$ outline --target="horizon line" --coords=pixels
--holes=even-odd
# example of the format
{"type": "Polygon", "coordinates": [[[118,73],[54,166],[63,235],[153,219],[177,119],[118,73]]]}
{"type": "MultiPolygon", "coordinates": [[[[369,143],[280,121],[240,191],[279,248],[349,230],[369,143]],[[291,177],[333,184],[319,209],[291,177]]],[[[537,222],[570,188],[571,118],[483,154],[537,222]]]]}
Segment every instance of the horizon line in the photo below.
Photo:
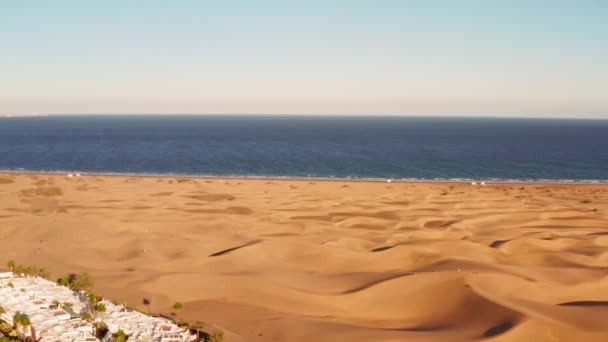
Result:
{"type": "Polygon", "coordinates": [[[608,120],[608,117],[598,116],[577,116],[573,115],[555,116],[545,116],[537,114],[523,115],[508,115],[486,114],[432,114],[428,115],[420,114],[395,114],[373,113],[358,114],[354,113],[325,113],[321,114],[317,113],[99,113],[89,112],[87,113],[47,113],[25,114],[0,114],[0,118],[17,117],[33,117],[56,116],[86,116],[90,115],[101,116],[169,116],[173,115],[178,116],[284,116],[309,116],[320,117],[325,116],[329,117],[333,116],[352,117],[405,117],[428,118],[485,118],[508,119],[573,119],[596,120],[608,120]]]}

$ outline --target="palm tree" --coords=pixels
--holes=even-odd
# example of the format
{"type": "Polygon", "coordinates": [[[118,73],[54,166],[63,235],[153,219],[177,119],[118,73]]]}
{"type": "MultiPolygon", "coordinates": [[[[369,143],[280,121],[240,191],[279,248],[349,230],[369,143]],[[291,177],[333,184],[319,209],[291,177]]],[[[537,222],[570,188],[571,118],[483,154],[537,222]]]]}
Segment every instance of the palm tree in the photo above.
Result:
{"type": "Polygon", "coordinates": [[[45,268],[43,267],[38,269],[37,275],[42,278],[47,280],[51,278],[51,273],[45,268]]]}
{"type": "Polygon", "coordinates": [[[99,313],[103,313],[106,312],[106,308],[105,304],[101,303],[97,303],[95,306],[95,311],[99,313]]]}
{"type": "Polygon", "coordinates": [[[32,276],[37,275],[37,274],[38,271],[36,267],[32,266],[28,266],[24,268],[24,273],[28,276],[32,276]]]}
{"type": "Polygon", "coordinates": [[[86,291],[84,295],[85,300],[86,298],[87,304],[87,308],[89,316],[94,319],[98,316],[97,315],[98,308],[102,308],[105,312],[106,307],[102,303],[98,303],[100,298],[91,291],[86,291]]]}
{"type": "Polygon", "coordinates": [[[175,302],[173,306],[173,310],[174,309],[177,311],[174,313],[176,317],[176,321],[179,317],[177,313],[179,310],[183,309],[183,304],[180,302],[175,302]]]}
{"type": "Polygon", "coordinates": [[[17,330],[20,324],[21,320],[21,314],[18,312],[16,312],[13,316],[13,329],[17,330]]]}
{"type": "Polygon", "coordinates": [[[13,272],[20,276],[26,273],[26,269],[23,265],[19,264],[14,267],[14,271],[13,272]]]}
{"type": "Polygon", "coordinates": [[[93,306],[97,304],[97,296],[91,291],[86,291],[84,294],[84,298],[87,300],[88,304],[92,305],[93,306]]]}
{"type": "Polygon", "coordinates": [[[15,261],[13,260],[9,260],[7,263],[7,268],[10,270],[8,271],[14,272],[16,265],[15,261]]]}
{"type": "Polygon", "coordinates": [[[70,282],[68,278],[60,278],[57,280],[57,284],[62,286],[70,288],[71,286],[70,282]]]}
{"type": "Polygon", "coordinates": [[[93,287],[93,281],[90,275],[86,272],[83,272],[76,275],[70,276],[71,280],[70,285],[71,283],[71,289],[76,291],[89,290],[93,287]]]}
{"type": "Polygon", "coordinates": [[[116,333],[112,334],[111,342],[125,342],[128,340],[128,336],[123,330],[119,329],[116,333]]]}
{"type": "Polygon", "coordinates": [[[31,322],[28,316],[24,314],[23,313],[21,321],[21,325],[23,330],[23,334],[24,336],[26,335],[27,329],[31,324],[31,322]]]}
{"type": "Polygon", "coordinates": [[[95,336],[100,339],[104,338],[107,333],[108,329],[107,325],[102,321],[98,321],[94,323],[95,332],[95,336]]]}
{"type": "Polygon", "coordinates": [[[221,331],[218,330],[214,331],[209,335],[208,341],[211,342],[219,342],[223,341],[224,335],[225,334],[221,331]]]}
{"type": "Polygon", "coordinates": [[[149,299],[143,298],[143,305],[145,305],[146,306],[148,311],[148,315],[151,315],[150,304],[151,306],[151,301],[149,299]]]}
{"type": "Polygon", "coordinates": [[[197,335],[197,338],[200,342],[201,336],[200,338],[200,333],[204,328],[204,323],[200,322],[201,321],[196,321],[196,323],[190,327],[191,329],[196,331],[197,335]]]}
{"type": "Polygon", "coordinates": [[[15,330],[19,331],[19,327],[21,327],[22,331],[22,336],[25,337],[26,335],[26,330],[31,324],[29,317],[27,315],[17,312],[13,317],[13,326],[15,330]]]}

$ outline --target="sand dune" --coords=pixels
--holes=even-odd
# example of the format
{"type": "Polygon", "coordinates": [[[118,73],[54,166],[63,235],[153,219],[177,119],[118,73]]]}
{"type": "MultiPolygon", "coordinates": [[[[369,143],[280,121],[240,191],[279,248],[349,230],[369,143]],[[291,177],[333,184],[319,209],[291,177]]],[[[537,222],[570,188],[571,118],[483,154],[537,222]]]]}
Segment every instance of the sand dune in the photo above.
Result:
{"type": "Polygon", "coordinates": [[[12,259],[49,268],[57,277],[69,272],[88,271],[95,277],[97,293],[145,310],[143,298],[149,299],[152,312],[169,313],[172,302],[183,301],[185,308],[179,315],[190,320],[201,320],[226,331],[227,341],[342,341],[352,339],[367,341],[608,341],[608,209],[608,186],[593,185],[539,185],[503,184],[475,187],[465,184],[427,184],[277,180],[203,179],[87,176],[72,178],[56,175],[30,175],[0,174],[0,263],[12,259]]]}

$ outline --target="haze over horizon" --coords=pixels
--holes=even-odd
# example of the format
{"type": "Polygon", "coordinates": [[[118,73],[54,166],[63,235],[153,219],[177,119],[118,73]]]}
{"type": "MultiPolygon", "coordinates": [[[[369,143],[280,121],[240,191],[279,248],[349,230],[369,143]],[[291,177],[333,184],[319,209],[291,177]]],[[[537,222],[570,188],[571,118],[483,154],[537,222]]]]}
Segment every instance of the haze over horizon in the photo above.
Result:
{"type": "Polygon", "coordinates": [[[301,4],[273,1],[257,1],[235,4],[193,1],[109,1],[99,2],[55,1],[4,1],[0,6],[0,38],[3,42],[0,65],[0,114],[102,113],[107,114],[344,114],[569,117],[608,118],[608,97],[605,90],[608,78],[608,1],[469,1],[463,2],[415,1],[311,1],[301,4]]]}

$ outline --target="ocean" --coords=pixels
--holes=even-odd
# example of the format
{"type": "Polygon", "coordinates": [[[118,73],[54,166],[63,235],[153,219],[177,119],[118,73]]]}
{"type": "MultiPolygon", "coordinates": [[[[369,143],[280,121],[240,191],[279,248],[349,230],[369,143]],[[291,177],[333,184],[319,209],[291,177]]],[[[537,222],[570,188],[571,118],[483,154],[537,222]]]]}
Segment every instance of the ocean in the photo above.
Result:
{"type": "Polygon", "coordinates": [[[348,178],[356,179],[457,180],[545,181],[581,182],[608,181],[608,120],[484,118],[341,116],[296,116],[148,115],[52,115],[54,116],[0,118],[0,170],[13,171],[216,176],[348,178]]]}

